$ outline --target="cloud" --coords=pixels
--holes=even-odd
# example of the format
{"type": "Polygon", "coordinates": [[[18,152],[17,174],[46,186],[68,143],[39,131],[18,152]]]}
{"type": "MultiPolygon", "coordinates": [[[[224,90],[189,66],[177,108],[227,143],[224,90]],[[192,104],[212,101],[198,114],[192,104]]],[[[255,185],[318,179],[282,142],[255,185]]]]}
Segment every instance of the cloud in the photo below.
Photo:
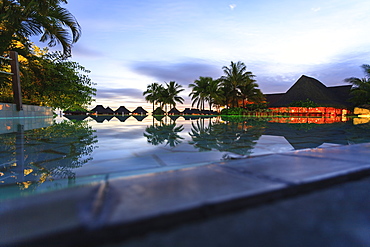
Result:
{"type": "Polygon", "coordinates": [[[104,98],[113,100],[116,99],[124,99],[122,98],[131,99],[138,99],[138,98],[142,99],[143,97],[142,95],[143,91],[139,89],[135,88],[124,88],[120,89],[114,88],[106,88],[104,89],[98,89],[97,92],[97,98],[104,98]]]}
{"type": "Polygon", "coordinates": [[[220,67],[216,65],[209,64],[204,61],[200,61],[192,61],[176,63],[164,62],[137,62],[132,65],[131,69],[135,72],[144,75],[152,77],[159,82],[164,82],[175,81],[182,85],[186,87],[195,80],[202,76],[209,76],[215,78],[217,78],[221,76],[222,71],[220,67]]]}
{"type": "Polygon", "coordinates": [[[104,54],[100,51],[95,50],[90,48],[86,45],[81,45],[81,43],[77,43],[77,44],[73,46],[72,51],[72,55],[75,56],[88,58],[93,59],[104,57],[104,54]]]}
{"type": "Polygon", "coordinates": [[[275,75],[265,75],[261,72],[257,74],[257,81],[263,93],[284,93],[299,79],[301,75],[312,77],[322,82],[324,85],[328,86],[349,85],[344,80],[345,78],[354,77],[362,78],[364,75],[363,71],[360,66],[368,61],[366,60],[370,55],[369,53],[354,54],[343,54],[342,56],[338,56],[335,60],[330,63],[328,63],[311,66],[307,68],[298,69],[298,66],[295,72],[280,74],[276,73],[275,75]]]}
{"type": "Polygon", "coordinates": [[[229,6],[231,10],[235,10],[233,9],[236,8],[237,5],[235,4],[230,4],[229,6]]]}
{"type": "Polygon", "coordinates": [[[311,8],[312,11],[317,12],[321,10],[321,7],[317,7],[315,8],[311,8]]]}

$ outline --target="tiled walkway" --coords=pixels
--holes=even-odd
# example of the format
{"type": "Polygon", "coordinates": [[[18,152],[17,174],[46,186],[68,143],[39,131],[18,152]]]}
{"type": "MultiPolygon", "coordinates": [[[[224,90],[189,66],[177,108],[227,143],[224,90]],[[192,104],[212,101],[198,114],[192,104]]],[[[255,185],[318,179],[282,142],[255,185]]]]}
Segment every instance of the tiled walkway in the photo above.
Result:
{"type": "Polygon", "coordinates": [[[318,191],[326,187],[370,175],[370,143],[345,146],[323,148],[285,153],[265,155],[173,170],[132,176],[108,178],[102,181],[64,190],[46,193],[24,198],[4,201],[0,204],[0,218],[4,223],[0,224],[0,246],[14,246],[18,244],[28,246],[32,243],[36,246],[95,246],[115,240],[120,241],[149,232],[205,218],[209,218],[238,209],[265,205],[312,191],[318,191]]]}

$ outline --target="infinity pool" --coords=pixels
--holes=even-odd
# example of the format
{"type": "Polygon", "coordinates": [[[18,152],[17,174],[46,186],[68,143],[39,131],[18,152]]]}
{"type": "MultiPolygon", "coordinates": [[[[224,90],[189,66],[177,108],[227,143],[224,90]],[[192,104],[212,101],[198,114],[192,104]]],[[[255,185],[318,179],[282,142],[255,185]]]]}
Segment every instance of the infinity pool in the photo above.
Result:
{"type": "Polygon", "coordinates": [[[166,117],[162,118],[117,116],[118,117],[81,117],[57,118],[44,123],[43,128],[25,128],[21,123],[13,127],[5,121],[0,121],[0,185],[0,200],[79,185],[117,176],[133,176],[141,174],[150,174],[219,162],[227,162],[231,159],[247,158],[253,156],[285,152],[293,152],[300,149],[323,148],[334,146],[370,142],[370,123],[356,124],[345,119],[325,124],[315,124],[316,119],[311,120],[303,118],[299,119],[239,118],[212,117],[202,118],[166,117]]]}

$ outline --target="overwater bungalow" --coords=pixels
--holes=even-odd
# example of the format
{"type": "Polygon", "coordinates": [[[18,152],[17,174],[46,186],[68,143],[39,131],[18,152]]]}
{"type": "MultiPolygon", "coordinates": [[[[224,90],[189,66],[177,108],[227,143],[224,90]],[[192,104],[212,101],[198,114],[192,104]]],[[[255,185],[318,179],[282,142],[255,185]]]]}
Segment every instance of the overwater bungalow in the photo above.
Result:
{"type": "Polygon", "coordinates": [[[199,109],[195,109],[185,108],[183,112],[181,113],[184,115],[201,115],[201,113],[199,109]]]}
{"type": "Polygon", "coordinates": [[[136,108],[132,113],[132,115],[147,115],[148,112],[140,106],[136,108]]]}
{"type": "Polygon", "coordinates": [[[168,113],[168,115],[179,115],[182,113],[175,107],[171,109],[168,113]]]}
{"type": "Polygon", "coordinates": [[[88,119],[88,115],[65,115],[63,116],[70,120],[82,121],[86,119],[87,117],[88,119]]]}
{"type": "Polygon", "coordinates": [[[134,118],[138,121],[143,121],[143,119],[144,119],[148,116],[146,115],[133,115],[134,118]]]}
{"type": "Polygon", "coordinates": [[[120,115],[128,115],[132,112],[130,111],[124,106],[120,106],[115,112],[115,114],[120,115]]]}
{"type": "Polygon", "coordinates": [[[157,107],[154,111],[153,113],[152,111],[152,115],[161,116],[161,115],[165,115],[165,111],[160,107],[157,107]]]}
{"type": "Polygon", "coordinates": [[[88,111],[86,109],[85,111],[81,110],[71,111],[73,110],[67,110],[62,113],[65,115],[80,115],[84,116],[82,115],[87,115],[88,111]]]}
{"type": "Polygon", "coordinates": [[[302,116],[325,116],[327,117],[347,114],[348,110],[352,105],[348,102],[350,90],[352,86],[350,85],[327,87],[322,83],[316,79],[303,75],[298,80],[286,93],[270,94],[265,94],[268,107],[272,114],[282,114],[302,116]],[[298,102],[304,102],[308,100],[317,106],[307,107],[297,107],[293,105],[298,102]]]}
{"type": "Polygon", "coordinates": [[[103,123],[105,120],[109,122],[114,116],[101,116],[91,115],[90,117],[96,121],[98,123],[103,123]]]}
{"type": "Polygon", "coordinates": [[[125,122],[130,116],[131,115],[116,115],[115,117],[121,122],[125,122]]]}
{"type": "Polygon", "coordinates": [[[105,109],[105,114],[108,115],[114,115],[115,114],[115,110],[114,112],[109,106],[105,109]]]}
{"type": "Polygon", "coordinates": [[[106,114],[106,110],[102,105],[98,105],[92,109],[91,109],[90,113],[91,111],[92,113],[93,114],[99,115],[106,114]]]}
{"type": "Polygon", "coordinates": [[[218,113],[218,112],[211,110],[202,110],[199,112],[203,115],[217,115],[218,113]]]}

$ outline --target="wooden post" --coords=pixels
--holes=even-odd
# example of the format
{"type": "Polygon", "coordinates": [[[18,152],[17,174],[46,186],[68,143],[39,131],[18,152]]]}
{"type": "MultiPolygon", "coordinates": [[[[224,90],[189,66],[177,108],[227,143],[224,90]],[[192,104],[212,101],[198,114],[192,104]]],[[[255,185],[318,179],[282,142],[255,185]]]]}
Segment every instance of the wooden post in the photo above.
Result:
{"type": "Polygon", "coordinates": [[[16,104],[17,110],[18,111],[19,111],[23,110],[22,101],[21,89],[20,82],[20,75],[18,59],[18,53],[14,51],[10,51],[11,65],[11,72],[13,73],[12,77],[13,95],[14,103],[16,104]]]}

